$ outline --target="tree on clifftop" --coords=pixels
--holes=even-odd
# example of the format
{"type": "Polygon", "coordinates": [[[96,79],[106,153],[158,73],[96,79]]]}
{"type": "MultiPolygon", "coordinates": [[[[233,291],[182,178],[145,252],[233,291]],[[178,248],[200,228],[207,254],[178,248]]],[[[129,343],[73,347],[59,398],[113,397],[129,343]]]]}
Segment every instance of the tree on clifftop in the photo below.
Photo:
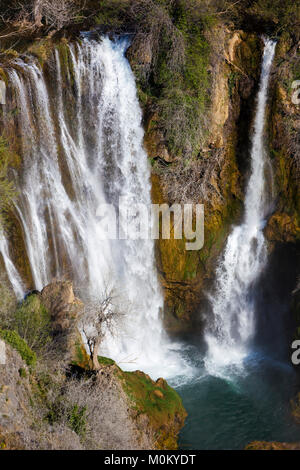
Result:
{"type": "Polygon", "coordinates": [[[106,332],[114,336],[116,331],[116,326],[123,315],[119,306],[119,299],[114,288],[106,287],[101,297],[86,303],[79,323],[79,326],[85,337],[89,352],[92,364],[94,370],[100,370],[100,365],[98,359],[100,345],[105,336],[106,332]]]}

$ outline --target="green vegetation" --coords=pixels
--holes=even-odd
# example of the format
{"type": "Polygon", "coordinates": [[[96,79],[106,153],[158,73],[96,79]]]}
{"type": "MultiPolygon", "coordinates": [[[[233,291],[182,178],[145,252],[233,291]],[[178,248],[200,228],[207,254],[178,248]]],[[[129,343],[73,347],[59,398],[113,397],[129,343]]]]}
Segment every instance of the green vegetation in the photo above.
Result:
{"type": "Polygon", "coordinates": [[[68,420],[69,426],[75,433],[84,438],[84,437],[86,433],[87,425],[86,418],[87,408],[88,407],[84,406],[81,407],[76,404],[74,405],[73,405],[69,412],[69,415],[68,420]]]}
{"type": "Polygon", "coordinates": [[[25,340],[20,337],[16,331],[10,330],[0,330],[0,338],[1,338],[17,351],[28,366],[34,366],[37,360],[35,352],[31,350],[25,340]]]}
{"type": "Polygon", "coordinates": [[[264,28],[266,33],[272,34],[277,36],[287,31],[295,36],[299,41],[300,35],[300,5],[299,1],[289,0],[284,1],[280,0],[258,0],[250,2],[250,7],[246,8],[246,13],[252,20],[261,25],[261,28],[264,28]]]}
{"type": "Polygon", "coordinates": [[[45,349],[51,340],[51,321],[50,316],[41,301],[38,295],[29,295],[18,307],[14,294],[11,289],[3,279],[0,283],[0,328],[5,340],[19,352],[27,364],[33,365],[36,361],[36,353],[38,356],[42,355],[45,349]]]}
{"type": "Polygon", "coordinates": [[[131,400],[134,404],[134,408],[141,414],[145,413],[150,417],[151,421],[158,423],[156,424],[163,423],[166,419],[167,415],[179,412],[185,413],[180,396],[163,380],[163,388],[152,381],[150,377],[143,373],[138,371],[134,372],[125,372],[121,371],[120,376],[123,382],[123,388],[131,400]]]}
{"type": "Polygon", "coordinates": [[[120,369],[117,373],[121,381],[124,390],[132,403],[132,407],[138,416],[144,414],[148,417],[151,428],[155,430],[156,436],[156,447],[159,449],[177,449],[176,429],[171,429],[165,424],[169,422],[170,415],[175,417],[175,422],[183,424],[186,416],[186,412],[184,408],[180,397],[177,392],[170,387],[165,380],[159,378],[157,382],[152,381],[150,377],[142,372],[138,371],[132,372],[125,372],[120,369]]]}
{"type": "Polygon", "coordinates": [[[29,295],[23,302],[15,312],[12,324],[12,328],[26,341],[30,348],[40,354],[51,340],[51,329],[50,316],[41,301],[38,295],[29,295]]]}
{"type": "Polygon", "coordinates": [[[117,30],[122,28],[127,18],[129,5],[130,2],[127,0],[100,0],[98,4],[98,10],[95,17],[95,21],[97,25],[102,26],[107,30],[117,30]]]}
{"type": "Polygon", "coordinates": [[[20,368],[19,370],[19,374],[21,378],[26,378],[27,376],[26,370],[24,368],[20,368]]]}
{"type": "Polygon", "coordinates": [[[109,358],[101,356],[98,356],[99,365],[100,364],[105,366],[108,365],[115,365],[115,361],[109,358]]]}
{"type": "Polygon", "coordinates": [[[205,114],[209,101],[209,63],[210,47],[206,35],[207,29],[212,26],[213,21],[209,21],[206,12],[202,14],[196,9],[199,14],[195,14],[195,2],[188,2],[184,0],[179,0],[175,2],[152,0],[148,2],[142,0],[140,7],[133,5],[131,11],[137,32],[129,52],[129,58],[136,75],[142,104],[147,105],[154,109],[157,117],[156,127],[162,129],[170,152],[174,155],[179,156],[189,154],[197,155],[206,127],[205,114]]]}
{"type": "MultiPolygon", "coordinates": [[[[280,0],[242,0],[238,1],[220,0],[211,0],[207,2],[195,0],[102,0],[98,3],[91,1],[88,5],[98,7],[96,15],[98,25],[105,31],[127,32],[134,33],[132,45],[128,53],[129,58],[137,78],[139,97],[143,106],[154,111],[156,122],[154,126],[163,131],[168,149],[173,156],[189,158],[197,157],[208,130],[207,110],[209,106],[210,75],[211,33],[215,26],[228,27],[266,33],[275,36],[290,31],[296,38],[299,33],[299,3],[289,0],[284,3],[280,0]]],[[[232,94],[237,77],[233,75],[229,77],[229,87],[232,94]]]]}
{"type": "MultiPolygon", "coordinates": [[[[161,110],[162,121],[161,124],[165,130],[165,136],[168,143],[169,150],[174,154],[179,156],[191,146],[193,155],[197,155],[199,151],[201,139],[204,135],[204,131],[206,127],[205,118],[205,114],[209,101],[209,77],[208,73],[209,61],[209,45],[204,34],[204,25],[196,26],[193,27],[185,22],[184,27],[181,31],[186,45],[185,50],[185,63],[182,71],[172,73],[164,60],[160,63],[157,71],[161,88],[161,95],[157,103],[161,110]]],[[[161,53],[165,58],[165,52],[161,53]]]]}

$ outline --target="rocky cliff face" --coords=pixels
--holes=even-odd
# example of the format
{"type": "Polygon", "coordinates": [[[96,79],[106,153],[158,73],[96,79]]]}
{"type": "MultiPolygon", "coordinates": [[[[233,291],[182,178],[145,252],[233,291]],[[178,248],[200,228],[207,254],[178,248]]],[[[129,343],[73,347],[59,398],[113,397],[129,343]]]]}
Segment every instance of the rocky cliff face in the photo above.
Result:
{"type": "MultiPolygon", "coordinates": [[[[298,92],[297,81],[300,77],[300,68],[299,41],[296,29],[295,34],[287,32],[280,37],[277,47],[274,70],[271,84],[268,125],[269,139],[269,146],[273,172],[273,185],[274,199],[273,212],[270,217],[266,229],[266,234],[271,250],[281,247],[294,252],[294,266],[290,266],[290,272],[299,264],[297,256],[300,238],[300,208],[299,204],[300,198],[299,190],[300,164],[299,158],[300,152],[300,106],[298,98],[298,92]]],[[[299,289],[294,283],[290,293],[290,312],[297,330],[294,334],[298,337],[299,331],[300,314],[299,307],[299,289]]]]}
{"type": "Polygon", "coordinates": [[[42,304],[48,307],[52,320],[53,339],[48,348],[46,355],[39,357],[37,365],[29,365],[21,358],[22,350],[15,345],[18,351],[10,346],[7,341],[0,340],[1,358],[0,373],[0,449],[177,449],[177,435],[184,422],[186,415],[179,396],[162,378],[155,382],[142,372],[123,372],[111,359],[99,358],[101,368],[97,373],[90,370],[90,363],[76,326],[76,319],[82,306],[81,302],[74,297],[72,286],[70,282],[56,282],[44,288],[41,294],[34,294],[42,304]]]}
{"type": "MultiPolygon", "coordinates": [[[[222,30],[216,27],[208,38],[211,48],[209,67],[211,84],[210,101],[207,111],[207,132],[196,155],[189,159],[169,152],[159,114],[151,112],[153,103],[150,97],[145,105],[145,144],[149,157],[153,163],[153,203],[182,203],[186,202],[203,203],[205,208],[205,238],[204,247],[199,251],[185,251],[185,240],[174,240],[171,232],[171,240],[160,239],[157,244],[157,257],[159,273],[165,294],[165,322],[168,329],[174,332],[189,330],[199,319],[199,309],[205,300],[203,293],[212,280],[216,261],[221,251],[231,225],[240,216],[242,207],[244,182],[247,168],[249,135],[252,117],[253,101],[259,76],[262,47],[261,40],[255,35],[239,31],[222,30]]],[[[150,57],[137,56],[129,50],[129,56],[133,69],[137,69],[141,75],[141,67],[147,68],[150,57]]],[[[133,43],[134,53],[138,47],[133,43]]]]}
{"type": "Polygon", "coordinates": [[[285,34],[280,39],[277,46],[276,61],[272,80],[269,116],[269,137],[270,151],[274,173],[274,187],[276,198],[274,212],[271,217],[266,230],[267,236],[270,241],[287,242],[298,242],[300,235],[299,221],[300,207],[299,188],[300,166],[299,158],[300,152],[300,106],[297,99],[297,90],[292,86],[300,76],[299,42],[294,39],[289,34],[285,34]]]}
{"type": "MultiPolygon", "coordinates": [[[[185,251],[185,240],[160,240],[157,244],[157,257],[160,276],[165,294],[165,322],[168,329],[175,332],[188,330],[199,322],[199,311],[205,303],[204,291],[208,288],[213,278],[214,269],[230,227],[242,213],[243,189],[248,173],[248,161],[254,105],[261,60],[262,44],[259,35],[226,29],[221,30],[217,28],[207,36],[210,47],[210,98],[207,112],[208,130],[197,154],[187,160],[170,151],[159,114],[151,111],[155,107],[151,98],[142,97],[145,110],[145,144],[153,166],[153,202],[158,203],[190,202],[205,203],[205,246],[198,252],[185,251]]],[[[266,229],[266,236],[272,249],[278,243],[299,243],[299,114],[300,104],[293,103],[292,96],[298,96],[292,83],[299,78],[299,43],[296,35],[285,33],[279,39],[272,76],[268,112],[268,148],[271,158],[271,166],[267,180],[273,205],[266,229]]],[[[139,54],[139,61],[134,53],[138,48],[134,43],[133,52],[129,51],[129,57],[139,79],[143,67],[145,75],[152,56],[139,54]]]]}

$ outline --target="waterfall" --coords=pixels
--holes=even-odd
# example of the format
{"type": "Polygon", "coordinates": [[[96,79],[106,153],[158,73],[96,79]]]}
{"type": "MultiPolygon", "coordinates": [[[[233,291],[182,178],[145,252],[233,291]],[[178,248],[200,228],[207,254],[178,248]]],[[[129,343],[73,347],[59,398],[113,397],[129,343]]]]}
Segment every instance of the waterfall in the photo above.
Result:
{"type": "Polygon", "coordinates": [[[22,297],[24,292],[24,286],[18,272],[10,258],[8,242],[1,232],[0,237],[0,252],[2,256],[4,264],[8,277],[11,281],[12,286],[15,293],[18,298],[22,297]]]}
{"type": "MultiPolygon", "coordinates": [[[[21,137],[23,168],[16,181],[20,195],[15,208],[21,225],[35,289],[39,290],[55,278],[71,277],[85,299],[94,298],[100,295],[106,283],[116,284],[124,300],[125,317],[118,337],[107,337],[101,353],[116,360],[127,369],[141,369],[156,377],[160,376],[169,377],[182,373],[184,366],[164,332],[161,317],[163,301],[155,267],[153,240],[106,240],[96,216],[98,206],[103,203],[117,203],[119,197],[125,197],[131,203],[151,204],[151,184],[147,156],[143,148],[142,114],[139,106],[134,76],[124,54],[128,45],[126,38],[113,43],[107,38],[97,41],[84,38],[81,42],[69,45],[67,59],[57,46],[46,72],[32,58],[16,59],[14,67],[8,70],[10,86],[18,109],[16,118],[21,137]]],[[[8,243],[5,239],[0,247],[9,278],[18,296],[24,292],[21,278],[9,257],[8,243]]]]}
{"type": "Polygon", "coordinates": [[[228,238],[224,254],[217,268],[215,292],[209,298],[213,313],[213,321],[206,326],[205,337],[208,349],[205,361],[207,370],[213,373],[216,368],[232,364],[241,363],[246,355],[251,340],[255,331],[255,309],[253,299],[250,293],[251,287],[265,266],[267,259],[267,248],[264,236],[263,230],[268,209],[265,176],[266,167],[268,160],[264,144],[264,134],[265,114],[268,92],[269,77],[276,46],[274,41],[266,39],[265,43],[254,127],[251,152],[251,173],[246,190],[244,219],[241,225],[234,227],[228,238]]]}

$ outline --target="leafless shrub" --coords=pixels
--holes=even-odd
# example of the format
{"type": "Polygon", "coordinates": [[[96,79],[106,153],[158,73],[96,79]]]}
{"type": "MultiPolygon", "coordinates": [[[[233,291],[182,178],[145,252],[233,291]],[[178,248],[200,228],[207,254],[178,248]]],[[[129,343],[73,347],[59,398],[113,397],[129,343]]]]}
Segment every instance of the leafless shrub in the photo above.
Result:
{"type": "MultiPolygon", "coordinates": [[[[104,369],[100,375],[98,374],[88,378],[82,378],[81,380],[71,379],[66,384],[64,394],[65,402],[71,404],[76,405],[76,409],[80,410],[84,410],[84,433],[81,437],[81,442],[86,449],[132,449],[136,445],[140,446],[145,445],[147,449],[154,440],[153,432],[149,428],[147,431],[149,441],[143,444],[138,441],[139,437],[139,430],[137,426],[137,420],[133,420],[131,413],[134,413],[126,405],[128,398],[123,390],[120,382],[116,375],[115,365],[104,369]]],[[[67,426],[69,422],[69,412],[67,409],[63,420],[67,426]]],[[[143,432],[143,439],[145,442],[145,429],[147,423],[142,426],[143,432]]]]}
{"type": "Polygon", "coordinates": [[[82,13],[85,7],[85,0],[30,0],[28,1],[13,1],[11,5],[5,9],[2,6],[1,11],[2,12],[1,19],[3,25],[7,27],[7,32],[4,32],[0,37],[2,39],[16,36],[21,33],[34,33],[46,24],[47,30],[59,30],[73,22],[83,18],[82,13]]]}
{"type": "Polygon", "coordinates": [[[179,160],[169,167],[167,167],[160,171],[163,186],[163,190],[167,198],[170,203],[187,203],[203,201],[209,204],[211,199],[211,195],[214,194],[222,200],[223,196],[214,182],[218,180],[218,174],[221,168],[224,157],[222,151],[216,151],[213,155],[195,159],[188,160],[184,159],[179,160]]]}
{"type": "Polygon", "coordinates": [[[44,19],[47,26],[50,29],[60,30],[65,26],[76,20],[81,13],[83,9],[83,4],[77,2],[73,0],[36,0],[34,7],[34,11],[35,21],[37,25],[41,24],[41,20],[44,19]]]}
{"type": "Polygon", "coordinates": [[[91,359],[95,370],[99,370],[100,366],[98,360],[98,356],[99,348],[106,332],[108,332],[112,335],[114,335],[116,325],[123,315],[120,306],[120,299],[114,287],[106,286],[101,296],[86,303],[79,322],[79,327],[83,332],[86,339],[91,359]]]}

